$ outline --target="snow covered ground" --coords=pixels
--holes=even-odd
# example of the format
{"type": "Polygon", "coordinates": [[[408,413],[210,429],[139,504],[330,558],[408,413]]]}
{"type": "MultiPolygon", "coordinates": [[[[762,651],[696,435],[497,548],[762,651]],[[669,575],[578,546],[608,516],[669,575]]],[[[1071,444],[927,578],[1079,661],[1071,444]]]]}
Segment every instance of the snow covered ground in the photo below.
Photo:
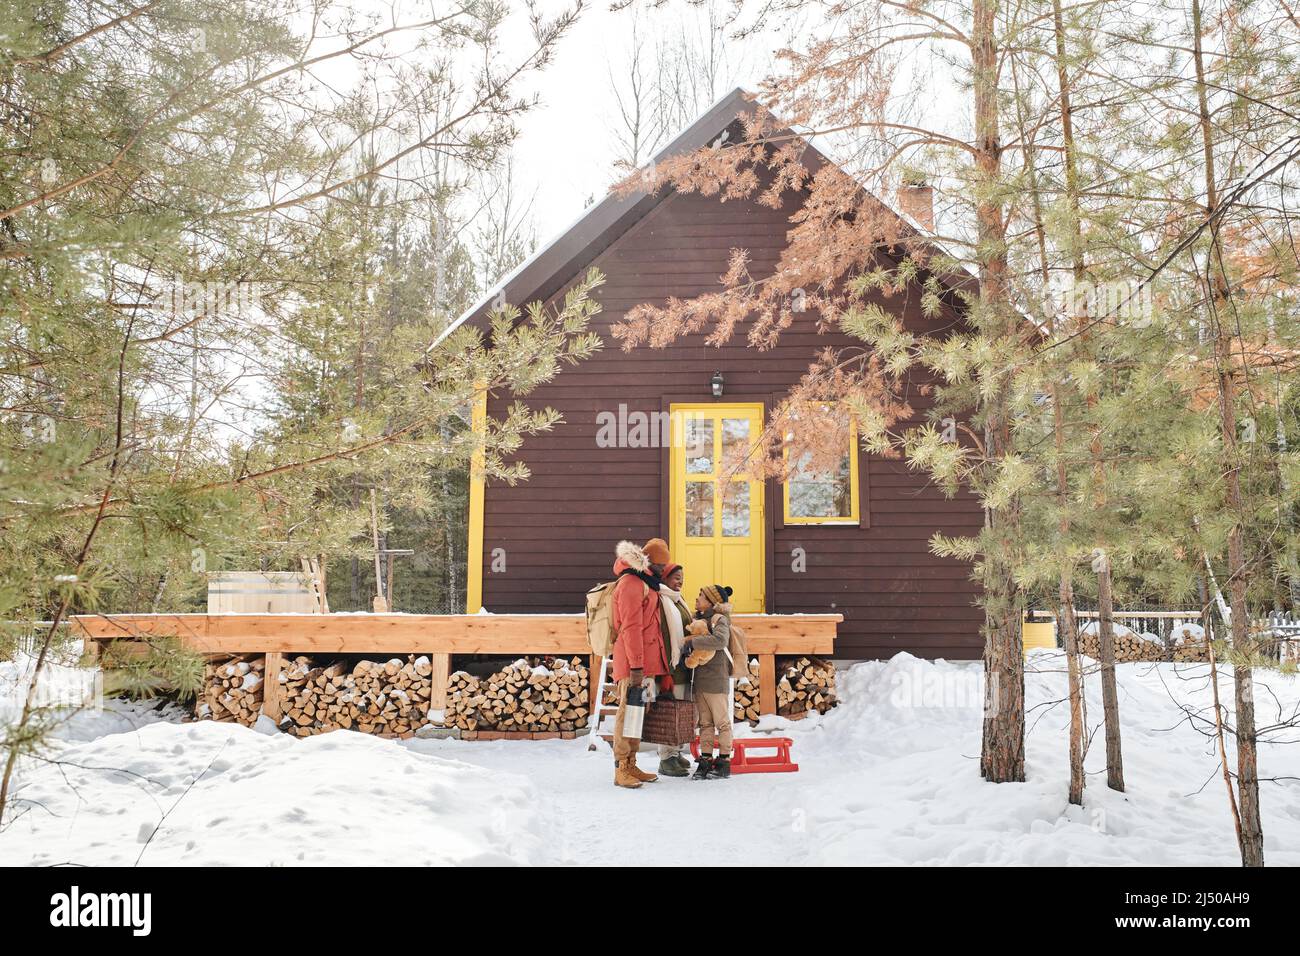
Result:
{"type": "MultiPolygon", "coordinates": [[[[1232,824],[1211,741],[1191,726],[1182,708],[1206,706],[1210,698],[1205,665],[1127,664],[1118,667],[1128,793],[1107,790],[1100,731],[1088,755],[1089,784],[1083,809],[1068,807],[1063,662],[1056,652],[1040,651],[1028,663],[1028,783],[996,786],[979,780],[980,665],[921,661],[903,653],[889,661],[858,664],[840,674],[842,706],[824,718],[772,725],[795,740],[796,774],[748,775],[722,781],[661,780],[634,792],[613,788],[609,749],[589,753],[586,741],[385,741],[346,731],[304,740],[213,722],[177,724],[177,712],[111,702],[106,711],[72,717],[50,762],[26,764],[18,784],[18,816],[0,836],[0,863],[159,864],[422,864],[545,863],[1028,864],[1237,865],[1232,824]]],[[[1292,779],[1262,784],[1266,857],[1271,865],[1300,865],[1300,746],[1261,749],[1261,776],[1292,779]]],[[[1296,713],[1300,692],[1296,679],[1264,674],[1256,691],[1261,724],[1296,713]]],[[[20,686],[14,664],[0,664],[0,711],[20,686]]],[[[1099,685],[1089,679],[1088,725],[1100,722],[1099,685]]],[[[647,751],[640,764],[652,770],[656,759],[647,751]]],[[[1222,676],[1223,695],[1230,701],[1230,678],[1222,676]]]]}

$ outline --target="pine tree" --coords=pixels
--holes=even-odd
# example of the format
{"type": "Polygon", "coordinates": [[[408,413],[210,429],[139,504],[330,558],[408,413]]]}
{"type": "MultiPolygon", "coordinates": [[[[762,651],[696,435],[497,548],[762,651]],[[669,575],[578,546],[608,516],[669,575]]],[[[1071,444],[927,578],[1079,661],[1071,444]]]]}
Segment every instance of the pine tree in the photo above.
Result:
{"type": "MultiPolygon", "coordinates": [[[[198,598],[204,571],[229,556],[284,554],[311,539],[286,516],[329,522],[328,509],[312,510],[320,491],[399,448],[407,450],[473,401],[476,387],[526,390],[590,351],[591,276],[556,315],[532,311],[517,330],[497,329],[510,355],[463,335],[432,352],[420,341],[418,367],[406,367],[408,400],[356,424],[270,444],[249,433],[266,399],[257,381],[279,347],[278,324],[302,310],[359,308],[354,289],[302,273],[299,254],[324,245],[350,193],[386,181],[422,182],[421,156],[437,150],[479,167],[499,161],[528,102],[511,95],[518,78],[545,66],[576,11],[533,20],[533,41],[507,57],[498,35],[505,10],[489,3],[409,22],[356,21],[338,35],[310,37],[298,33],[288,10],[236,0],[218,7],[196,0],[58,5],[20,1],[7,6],[2,74],[7,106],[0,120],[9,161],[0,170],[0,381],[6,413],[0,421],[0,494],[12,505],[0,519],[0,617],[48,622],[37,645],[35,680],[17,722],[5,728],[0,820],[4,820],[18,758],[43,746],[58,715],[40,707],[34,691],[68,615],[150,598],[150,606],[198,598]],[[356,89],[340,92],[316,78],[326,64],[369,57],[356,89]],[[455,83],[445,67],[453,60],[477,75],[474,83],[455,83]],[[387,46],[401,37],[422,41],[398,59],[387,46]]],[[[515,409],[489,430],[487,461],[499,474],[519,476],[502,458],[525,431],[550,426],[549,413],[515,409]]],[[[478,439],[452,434],[428,459],[462,467],[478,439]]],[[[160,641],[155,651],[182,690],[198,683],[175,647],[160,641]]],[[[418,353],[403,340],[400,356],[418,353]]]]}

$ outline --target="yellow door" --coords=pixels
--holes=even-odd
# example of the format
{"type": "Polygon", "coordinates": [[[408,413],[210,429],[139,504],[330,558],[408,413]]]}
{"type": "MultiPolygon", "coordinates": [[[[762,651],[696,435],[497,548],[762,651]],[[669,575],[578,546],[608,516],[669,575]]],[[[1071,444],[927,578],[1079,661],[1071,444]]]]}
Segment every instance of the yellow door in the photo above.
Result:
{"type": "Polygon", "coordinates": [[[733,588],[732,602],[738,614],[764,611],[764,481],[749,474],[747,464],[756,453],[763,426],[762,404],[672,404],[671,499],[673,520],[670,545],[674,559],[685,568],[684,597],[692,607],[699,588],[707,584],[721,584],[733,588]]]}

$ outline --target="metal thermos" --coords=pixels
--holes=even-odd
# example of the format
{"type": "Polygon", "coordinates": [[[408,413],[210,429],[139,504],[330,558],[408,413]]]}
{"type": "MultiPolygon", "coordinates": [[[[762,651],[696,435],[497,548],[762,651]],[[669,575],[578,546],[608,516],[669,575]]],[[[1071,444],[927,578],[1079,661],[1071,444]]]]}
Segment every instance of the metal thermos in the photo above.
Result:
{"type": "Polygon", "coordinates": [[[639,686],[628,687],[623,721],[622,734],[624,738],[635,739],[640,739],[644,723],[645,709],[643,687],[639,686]]]}

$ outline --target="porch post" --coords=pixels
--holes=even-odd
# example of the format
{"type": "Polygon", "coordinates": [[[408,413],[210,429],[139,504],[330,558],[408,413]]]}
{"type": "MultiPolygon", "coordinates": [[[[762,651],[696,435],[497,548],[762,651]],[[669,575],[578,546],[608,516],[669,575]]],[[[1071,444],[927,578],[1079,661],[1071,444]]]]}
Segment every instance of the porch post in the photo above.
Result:
{"type": "Polygon", "coordinates": [[[265,657],[263,675],[263,699],[261,713],[278,724],[282,715],[283,697],[283,689],[280,684],[279,677],[283,667],[283,654],[278,652],[266,652],[265,657]]]}
{"type": "Polygon", "coordinates": [[[771,714],[775,715],[777,710],[776,699],[776,683],[775,654],[762,654],[757,656],[759,661],[759,705],[760,715],[771,714]]]}
{"type": "Polygon", "coordinates": [[[435,652],[430,654],[430,661],[432,666],[431,679],[431,688],[429,710],[445,711],[447,699],[447,688],[451,665],[451,653],[441,653],[435,652]]]}

